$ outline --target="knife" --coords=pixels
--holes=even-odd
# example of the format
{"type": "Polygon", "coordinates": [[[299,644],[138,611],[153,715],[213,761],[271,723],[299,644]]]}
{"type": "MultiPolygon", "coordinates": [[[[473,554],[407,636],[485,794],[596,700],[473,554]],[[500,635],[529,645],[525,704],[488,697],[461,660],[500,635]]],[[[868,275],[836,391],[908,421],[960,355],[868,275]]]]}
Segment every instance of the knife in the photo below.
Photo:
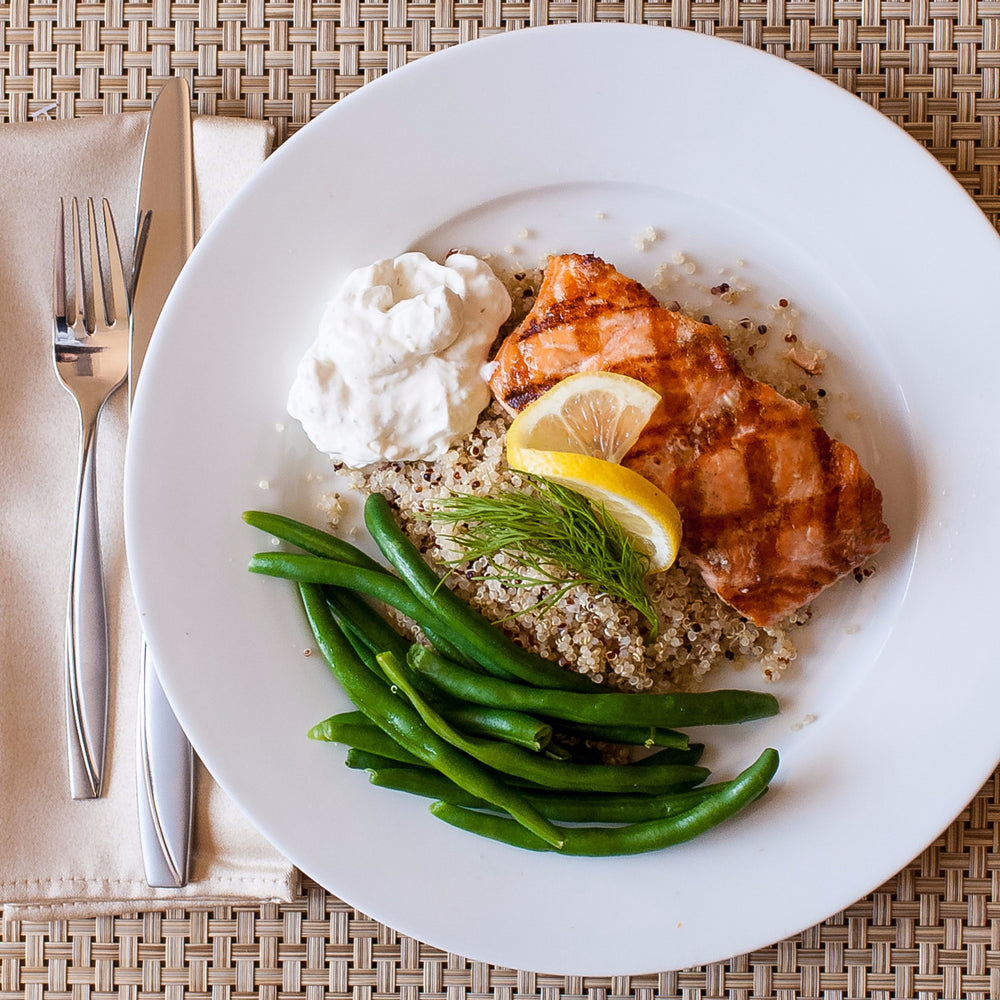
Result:
{"type": "MultiPolygon", "coordinates": [[[[154,102],[146,135],[140,176],[136,249],[133,275],[132,336],[128,378],[130,406],[134,398],[144,359],[162,307],[194,244],[194,178],[190,91],[184,78],[173,78],[161,88],[154,102]]],[[[140,837],[146,880],[151,887],[177,888],[188,881],[194,786],[193,751],[165,696],[144,640],[141,653],[137,737],[137,789],[140,837]]]]}

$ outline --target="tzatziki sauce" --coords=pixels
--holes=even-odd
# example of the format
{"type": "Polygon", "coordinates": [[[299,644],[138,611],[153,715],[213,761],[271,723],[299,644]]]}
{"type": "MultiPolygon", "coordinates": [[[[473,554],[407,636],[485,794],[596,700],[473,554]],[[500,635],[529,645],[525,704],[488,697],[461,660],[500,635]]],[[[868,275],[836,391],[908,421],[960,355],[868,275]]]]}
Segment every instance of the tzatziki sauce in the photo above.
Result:
{"type": "Polygon", "coordinates": [[[451,253],[441,265],[419,252],[410,252],[357,269],[349,274],[326,307],[315,340],[299,364],[286,406],[290,415],[298,420],[317,449],[353,469],[384,461],[434,460],[471,432],[490,399],[488,354],[511,307],[509,292],[484,261],[464,253],[451,253]]]}

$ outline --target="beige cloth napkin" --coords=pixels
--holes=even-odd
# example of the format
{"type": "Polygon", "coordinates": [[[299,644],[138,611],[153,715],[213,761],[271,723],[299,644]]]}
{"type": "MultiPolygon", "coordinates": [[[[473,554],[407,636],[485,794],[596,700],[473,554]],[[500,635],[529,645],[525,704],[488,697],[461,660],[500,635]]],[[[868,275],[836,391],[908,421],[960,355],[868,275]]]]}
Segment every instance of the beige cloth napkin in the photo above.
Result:
{"type": "MultiPolygon", "coordinates": [[[[69,792],[64,716],[63,643],[78,446],[78,421],[73,400],[57,381],[52,358],[51,303],[53,241],[58,196],[107,197],[114,209],[124,253],[131,237],[147,113],[67,121],[0,125],[0,900],[5,918],[42,919],[156,908],[183,901],[184,905],[251,899],[289,900],[297,890],[296,870],[264,840],[198,764],[191,883],[182,890],[152,890],[145,883],[139,845],[135,793],[135,725],[140,637],[125,561],[122,504],[126,393],[120,390],[105,409],[98,435],[98,483],[113,669],[105,792],[100,800],[73,801],[69,792]]],[[[195,122],[196,180],[202,232],[268,153],[273,136],[264,123],[198,117],[195,122]]]]}

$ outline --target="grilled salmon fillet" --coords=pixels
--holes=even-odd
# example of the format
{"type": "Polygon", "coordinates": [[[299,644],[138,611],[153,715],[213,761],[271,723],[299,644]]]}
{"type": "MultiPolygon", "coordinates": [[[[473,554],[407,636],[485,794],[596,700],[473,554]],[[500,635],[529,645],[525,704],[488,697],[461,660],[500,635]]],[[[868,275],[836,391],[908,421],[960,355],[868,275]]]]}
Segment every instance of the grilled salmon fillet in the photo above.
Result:
{"type": "Polygon", "coordinates": [[[644,287],[593,255],[568,254],[550,257],[534,308],[499,347],[490,386],[499,403],[513,415],[565,376],[582,371],[607,370],[638,378],[663,396],[650,421],[622,463],[660,487],[675,503],[683,518],[684,546],[716,595],[762,627],[779,622],[877,552],[890,538],[882,517],[882,496],[852,449],[827,435],[809,410],[742,372],[719,329],[665,309],[644,287]]]}

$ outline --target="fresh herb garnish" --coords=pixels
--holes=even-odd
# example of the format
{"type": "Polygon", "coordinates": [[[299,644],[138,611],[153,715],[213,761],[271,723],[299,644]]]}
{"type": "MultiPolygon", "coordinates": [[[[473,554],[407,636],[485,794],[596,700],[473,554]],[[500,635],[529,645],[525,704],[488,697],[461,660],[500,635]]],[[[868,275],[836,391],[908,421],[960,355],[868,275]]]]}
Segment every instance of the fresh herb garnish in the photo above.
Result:
{"type": "Polygon", "coordinates": [[[650,638],[655,638],[659,622],[644,583],[651,561],[608,510],[574,491],[540,477],[528,476],[532,488],[525,490],[506,487],[491,495],[457,494],[436,501],[427,519],[452,525],[452,540],[463,550],[463,561],[487,560],[494,576],[514,587],[551,586],[555,588],[534,607],[544,609],[557,604],[567,592],[582,583],[629,603],[648,621],[650,638]],[[512,557],[520,564],[519,570],[499,564],[497,557],[501,552],[512,557]]]}

